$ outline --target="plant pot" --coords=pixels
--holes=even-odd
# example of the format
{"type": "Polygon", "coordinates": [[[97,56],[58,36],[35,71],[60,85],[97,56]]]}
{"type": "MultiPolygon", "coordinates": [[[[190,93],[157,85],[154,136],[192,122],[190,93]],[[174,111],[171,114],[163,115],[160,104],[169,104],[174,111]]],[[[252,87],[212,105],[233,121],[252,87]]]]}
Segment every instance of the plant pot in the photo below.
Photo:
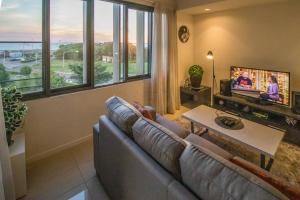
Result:
{"type": "Polygon", "coordinates": [[[201,85],[202,80],[202,76],[191,76],[190,79],[191,83],[191,87],[194,89],[199,89],[201,85]]]}

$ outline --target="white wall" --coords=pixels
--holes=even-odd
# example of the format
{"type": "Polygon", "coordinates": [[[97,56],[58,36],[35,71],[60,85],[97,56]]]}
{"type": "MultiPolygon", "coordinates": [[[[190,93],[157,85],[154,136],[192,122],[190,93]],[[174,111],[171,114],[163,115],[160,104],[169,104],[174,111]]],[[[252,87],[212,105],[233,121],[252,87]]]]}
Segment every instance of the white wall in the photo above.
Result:
{"type": "Polygon", "coordinates": [[[32,161],[42,158],[64,148],[84,139],[92,134],[92,127],[97,121],[100,115],[104,114],[105,112],[104,102],[111,96],[116,95],[121,97],[130,102],[137,101],[145,104],[149,104],[149,94],[150,80],[142,80],[133,82],[112,86],[70,94],[35,100],[26,102],[29,108],[29,111],[26,117],[25,124],[23,130],[26,134],[26,148],[27,160],[32,161]]]}
{"type": "Polygon", "coordinates": [[[194,41],[195,33],[194,35],[193,16],[189,15],[183,13],[177,12],[177,31],[183,25],[187,26],[190,32],[190,38],[187,43],[182,43],[177,36],[178,52],[178,59],[179,75],[180,85],[183,85],[184,83],[185,78],[188,77],[188,68],[194,64],[194,51],[193,53],[194,45],[194,41]]]}
{"type": "MultiPolygon", "coordinates": [[[[194,48],[185,53],[194,53],[194,62],[203,66],[205,71],[203,83],[207,85],[211,84],[211,64],[206,58],[207,50],[213,50],[215,57],[217,83],[220,79],[229,78],[229,67],[233,65],[255,67],[267,69],[291,72],[291,89],[300,91],[300,31],[300,1],[292,1],[285,3],[278,3],[238,9],[195,16],[193,20],[194,28],[194,48]]],[[[181,56],[179,53],[179,60],[184,63],[185,55],[181,56]]]]}

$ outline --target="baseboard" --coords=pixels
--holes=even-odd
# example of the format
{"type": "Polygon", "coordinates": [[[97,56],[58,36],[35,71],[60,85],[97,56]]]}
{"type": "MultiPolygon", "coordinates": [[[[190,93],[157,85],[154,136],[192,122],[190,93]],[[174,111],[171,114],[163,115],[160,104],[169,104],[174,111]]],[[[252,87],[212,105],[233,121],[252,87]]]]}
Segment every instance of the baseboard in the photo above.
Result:
{"type": "Polygon", "coordinates": [[[26,158],[26,163],[27,165],[42,159],[46,158],[50,156],[58,153],[62,151],[73,147],[84,142],[88,141],[92,139],[92,134],[89,135],[84,137],[73,141],[59,146],[41,153],[34,155],[27,159],[26,158]]]}

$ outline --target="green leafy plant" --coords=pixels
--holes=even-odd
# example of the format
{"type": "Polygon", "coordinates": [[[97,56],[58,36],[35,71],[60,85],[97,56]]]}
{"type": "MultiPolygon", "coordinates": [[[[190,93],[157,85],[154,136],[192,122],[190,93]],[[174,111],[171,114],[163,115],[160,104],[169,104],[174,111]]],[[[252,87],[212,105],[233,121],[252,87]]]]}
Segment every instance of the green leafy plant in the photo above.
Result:
{"type": "Polygon", "coordinates": [[[6,132],[8,145],[10,145],[13,143],[12,136],[16,129],[21,126],[22,121],[26,114],[28,109],[26,105],[20,101],[22,97],[22,94],[18,91],[16,87],[9,87],[5,88],[2,88],[1,91],[3,104],[3,108],[5,121],[6,132]]]}
{"type": "Polygon", "coordinates": [[[194,65],[189,68],[189,73],[190,77],[199,76],[197,77],[202,77],[204,72],[202,67],[199,65],[194,65]]]}
{"type": "Polygon", "coordinates": [[[191,87],[194,89],[199,89],[201,87],[202,77],[204,72],[202,67],[198,65],[194,65],[189,68],[189,73],[190,77],[191,87]]]}

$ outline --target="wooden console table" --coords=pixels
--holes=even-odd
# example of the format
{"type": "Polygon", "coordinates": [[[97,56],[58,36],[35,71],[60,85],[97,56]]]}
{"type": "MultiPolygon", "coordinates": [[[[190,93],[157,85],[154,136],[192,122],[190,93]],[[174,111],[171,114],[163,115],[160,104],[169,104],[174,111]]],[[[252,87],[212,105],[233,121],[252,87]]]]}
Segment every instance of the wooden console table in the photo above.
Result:
{"type": "Polygon", "coordinates": [[[211,88],[206,86],[201,86],[201,89],[199,90],[193,90],[192,88],[188,87],[180,87],[180,91],[181,101],[182,105],[192,109],[200,105],[210,105],[211,93],[211,88]]]}

